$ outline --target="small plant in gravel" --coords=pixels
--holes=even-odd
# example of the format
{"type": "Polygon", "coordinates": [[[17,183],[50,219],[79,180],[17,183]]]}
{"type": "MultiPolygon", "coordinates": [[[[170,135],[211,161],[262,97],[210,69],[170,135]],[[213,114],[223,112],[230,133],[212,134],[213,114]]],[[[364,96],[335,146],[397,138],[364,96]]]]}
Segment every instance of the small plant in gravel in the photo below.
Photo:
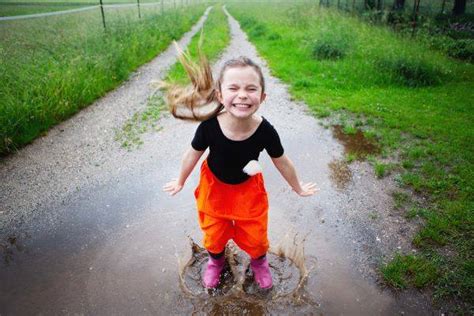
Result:
{"type": "Polygon", "coordinates": [[[348,135],[355,135],[357,132],[357,128],[351,125],[345,125],[343,128],[343,132],[348,135]]]}
{"type": "Polygon", "coordinates": [[[121,129],[115,131],[115,140],[121,143],[121,146],[129,151],[142,145],[144,143],[140,136],[151,129],[158,131],[162,129],[156,125],[156,124],[164,108],[164,102],[161,96],[152,96],[148,101],[147,107],[142,111],[135,113],[131,118],[126,121],[121,129]]]}
{"type": "Polygon", "coordinates": [[[350,163],[357,160],[357,155],[353,153],[349,153],[346,155],[346,159],[347,163],[350,163]]]}
{"type": "Polygon", "coordinates": [[[378,179],[385,177],[388,173],[390,169],[390,164],[386,164],[378,162],[376,162],[374,166],[375,174],[378,179]]]}
{"type": "Polygon", "coordinates": [[[394,208],[399,209],[401,209],[405,207],[410,201],[410,197],[407,193],[400,191],[394,191],[392,194],[392,195],[394,202],[394,208]]]}
{"type": "Polygon", "coordinates": [[[369,219],[374,220],[376,220],[379,216],[377,212],[375,211],[373,211],[368,214],[369,219]]]}

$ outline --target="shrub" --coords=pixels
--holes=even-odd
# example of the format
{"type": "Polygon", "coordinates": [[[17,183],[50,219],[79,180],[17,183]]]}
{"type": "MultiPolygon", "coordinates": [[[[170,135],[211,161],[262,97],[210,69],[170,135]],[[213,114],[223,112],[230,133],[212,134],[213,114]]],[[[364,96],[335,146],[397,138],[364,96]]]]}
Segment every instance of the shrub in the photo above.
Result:
{"type": "Polygon", "coordinates": [[[249,34],[252,37],[260,37],[264,35],[268,32],[268,30],[266,26],[262,24],[256,23],[253,28],[250,29],[249,34]]]}
{"type": "Polygon", "coordinates": [[[239,20],[242,28],[247,28],[247,27],[251,28],[252,27],[258,23],[256,19],[251,17],[244,16],[239,20]]]}
{"type": "Polygon", "coordinates": [[[316,43],[313,50],[313,57],[317,58],[318,59],[339,59],[344,57],[345,53],[344,49],[341,49],[341,47],[336,46],[331,43],[316,43]]]}
{"type": "Polygon", "coordinates": [[[268,36],[268,40],[278,40],[282,38],[280,34],[273,32],[275,33],[273,33],[268,36]]]}
{"type": "Polygon", "coordinates": [[[332,38],[329,38],[316,41],[313,46],[312,55],[315,58],[320,60],[329,59],[339,59],[343,58],[347,55],[348,47],[349,46],[346,42],[341,39],[332,38]]]}
{"type": "Polygon", "coordinates": [[[408,87],[418,87],[435,85],[440,83],[443,76],[444,75],[442,71],[436,67],[427,63],[422,60],[410,59],[406,57],[398,57],[400,58],[388,59],[383,59],[376,63],[379,68],[392,74],[394,80],[408,87]]]}
{"type": "Polygon", "coordinates": [[[447,50],[447,54],[452,57],[472,62],[474,61],[474,40],[472,39],[462,39],[454,41],[453,41],[448,45],[447,50]]]}

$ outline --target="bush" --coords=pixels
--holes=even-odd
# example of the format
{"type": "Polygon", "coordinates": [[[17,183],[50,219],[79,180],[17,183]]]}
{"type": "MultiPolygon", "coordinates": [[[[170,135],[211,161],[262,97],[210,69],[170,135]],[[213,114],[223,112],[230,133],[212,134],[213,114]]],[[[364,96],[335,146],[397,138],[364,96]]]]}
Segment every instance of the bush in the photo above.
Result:
{"type": "Polygon", "coordinates": [[[280,34],[273,32],[275,33],[273,33],[268,36],[268,40],[274,41],[272,40],[278,40],[282,38],[280,34]]]}
{"type": "Polygon", "coordinates": [[[404,57],[393,59],[386,59],[380,60],[376,65],[383,70],[391,73],[395,81],[409,87],[418,87],[435,85],[440,83],[444,73],[436,67],[429,64],[421,60],[412,60],[404,57]]]}
{"type": "Polygon", "coordinates": [[[268,32],[268,30],[266,26],[262,24],[256,23],[253,28],[250,29],[249,34],[252,37],[260,37],[264,35],[268,32]]]}
{"type": "Polygon", "coordinates": [[[474,40],[470,39],[462,39],[454,41],[453,41],[448,45],[447,50],[447,54],[452,57],[472,62],[474,61],[474,40]]]}
{"type": "Polygon", "coordinates": [[[314,43],[312,51],[312,56],[317,59],[321,60],[328,59],[340,59],[346,57],[349,46],[345,41],[341,39],[331,38],[327,38],[325,39],[319,40],[314,43]]]}
{"type": "Polygon", "coordinates": [[[258,23],[256,19],[255,18],[243,16],[239,21],[242,28],[247,28],[247,27],[251,28],[252,27],[258,23]]]}

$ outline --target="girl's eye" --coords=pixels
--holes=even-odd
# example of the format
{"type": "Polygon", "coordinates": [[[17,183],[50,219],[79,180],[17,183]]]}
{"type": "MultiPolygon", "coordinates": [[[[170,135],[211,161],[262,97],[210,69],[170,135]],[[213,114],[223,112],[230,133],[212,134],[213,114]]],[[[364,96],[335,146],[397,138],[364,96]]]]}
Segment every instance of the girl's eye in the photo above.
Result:
{"type": "Polygon", "coordinates": [[[235,91],[238,89],[234,87],[230,87],[229,90],[231,91],[235,91]]]}

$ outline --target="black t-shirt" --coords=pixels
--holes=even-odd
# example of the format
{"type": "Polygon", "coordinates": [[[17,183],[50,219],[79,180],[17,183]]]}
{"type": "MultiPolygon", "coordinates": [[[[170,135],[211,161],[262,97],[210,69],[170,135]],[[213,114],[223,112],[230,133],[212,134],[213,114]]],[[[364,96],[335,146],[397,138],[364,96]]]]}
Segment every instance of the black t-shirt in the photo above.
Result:
{"type": "Polygon", "coordinates": [[[209,167],[216,177],[224,183],[233,184],[242,183],[250,177],[241,170],[252,160],[257,160],[261,151],[265,149],[270,156],[274,158],[282,156],[284,152],[278,133],[272,125],[264,118],[254,133],[247,139],[240,141],[229,140],[223,133],[216,116],[200,123],[191,144],[194,149],[200,151],[205,150],[208,146],[210,150],[207,160],[209,167]]]}

